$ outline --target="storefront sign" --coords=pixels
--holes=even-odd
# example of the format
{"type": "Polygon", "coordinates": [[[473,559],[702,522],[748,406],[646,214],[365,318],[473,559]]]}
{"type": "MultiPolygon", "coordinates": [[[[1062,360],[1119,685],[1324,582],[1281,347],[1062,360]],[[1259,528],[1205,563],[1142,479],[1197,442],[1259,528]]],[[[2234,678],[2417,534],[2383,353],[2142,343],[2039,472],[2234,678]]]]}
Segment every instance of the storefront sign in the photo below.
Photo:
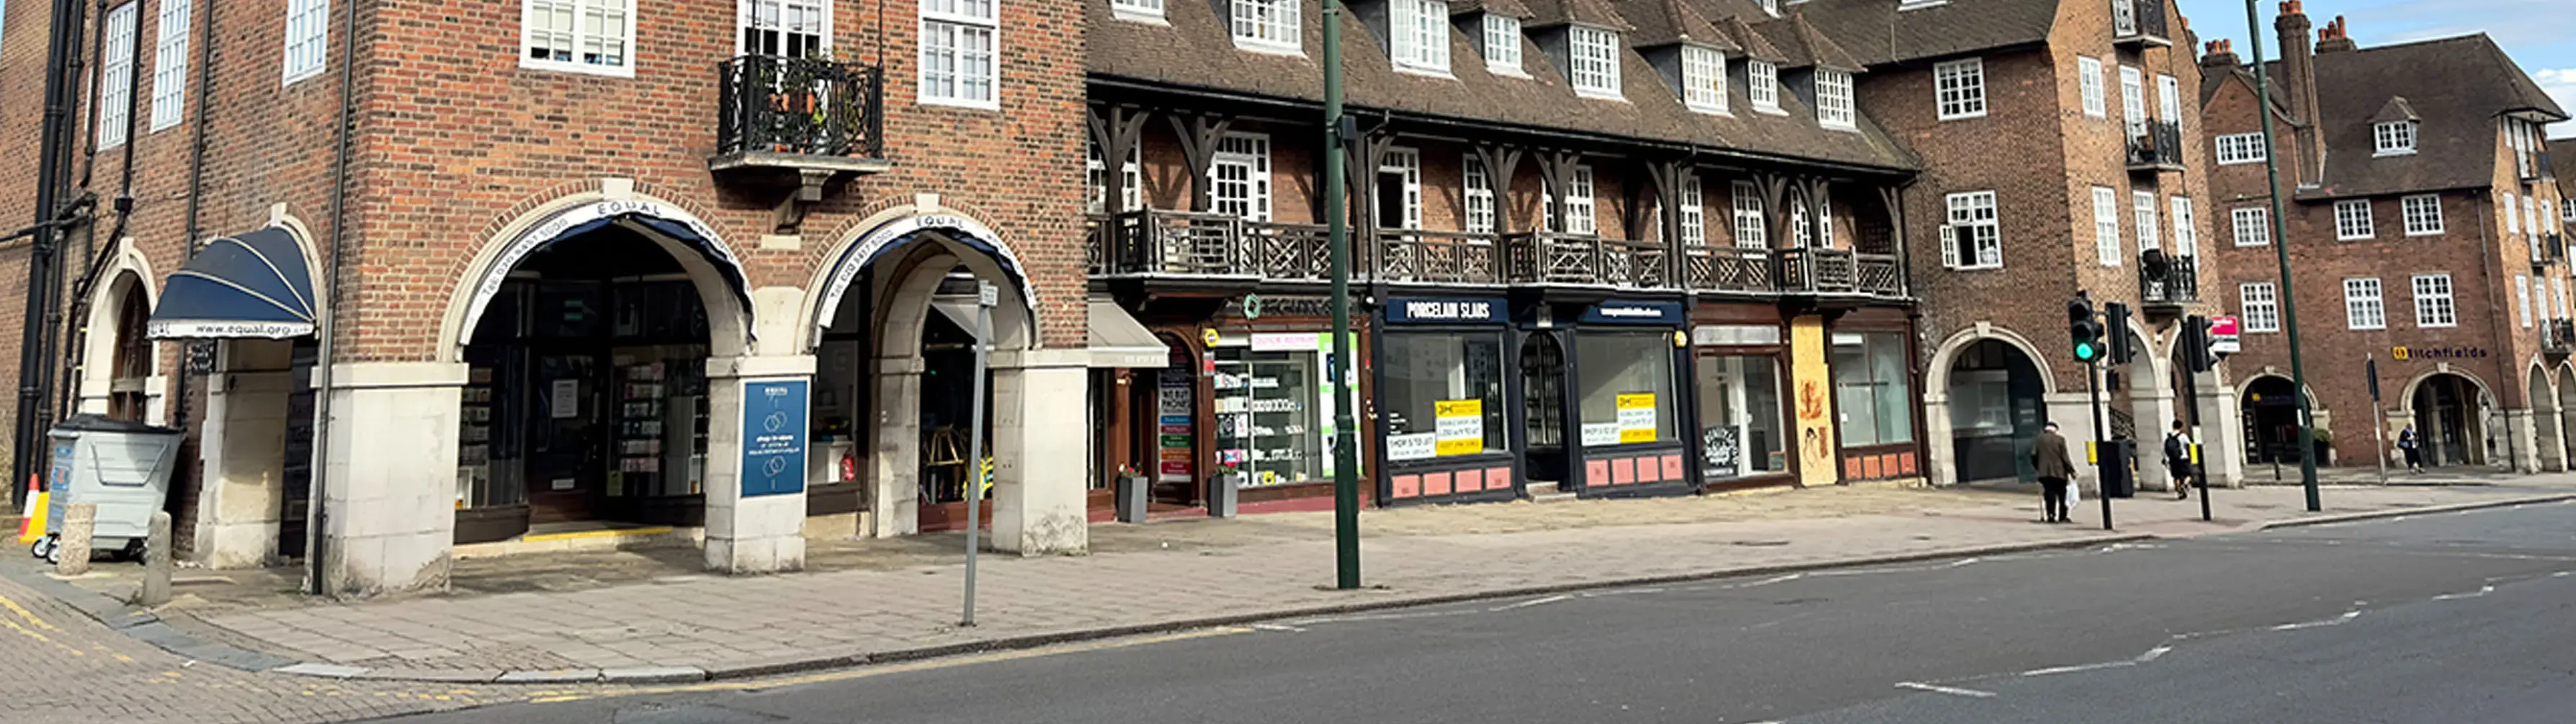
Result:
{"type": "Polygon", "coordinates": [[[1682,304],[1670,302],[1605,302],[1587,309],[1578,321],[1588,324],[1673,325],[1681,324],[1685,318],[1682,304]]]}
{"type": "Polygon", "coordinates": [[[1781,344],[1780,328],[1772,325],[1701,325],[1692,330],[1693,344],[1700,346],[1756,346],[1781,344]]]}
{"type": "Polygon", "coordinates": [[[835,264],[832,275],[825,281],[824,292],[815,313],[813,338],[819,343],[822,331],[830,328],[849,287],[880,251],[925,230],[935,230],[959,239],[970,246],[989,247],[988,253],[999,261],[1005,273],[1013,276],[1027,311],[1040,308],[1034,286],[1021,277],[1023,266],[1013,250],[1003,243],[1001,235],[974,219],[953,214],[929,213],[906,215],[886,222],[865,232],[835,264]]]}
{"type": "Polygon", "coordinates": [[[1303,333],[1255,333],[1250,336],[1250,346],[1253,351],[1297,351],[1310,352],[1318,350],[1325,336],[1320,333],[1307,332],[1303,333]]]}
{"type": "Polygon", "coordinates": [[[1304,296],[1275,296],[1248,295],[1228,302],[1219,315],[1225,317],[1240,317],[1248,320],[1278,317],[1321,317],[1330,319],[1330,301],[1327,297],[1304,296]]]}
{"type": "Polygon", "coordinates": [[[580,416],[579,395],[579,380],[569,379],[554,380],[550,387],[548,400],[551,417],[555,419],[568,419],[580,416]]]}
{"type": "Polygon", "coordinates": [[[1387,321],[1392,324],[1495,323],[1505,321],[1507,307],[1498,299],[1439,299],[1395,298],[1390,300],[1386,310],[1387,321]]]}
{"type": "Polygon", "coordinates": [[[694,216],[680,209],[654,201],[637,199],[613,199],[579,205],[560,212],[522,233],[500,252],[477,282],[460,334],[470,341],[486,308],[521,262],[540,248],[576,227],[600,219],[631,214],[652,217],[682,225],[705,240],[708,250],[726,273],[739,275],[739,262],[717,234],[694,216]]]}
{"type": "Polygon", "coordinates": [[[1400,461],[1433,458],[1437,453],[1438,441],[1436,433],[1415,433],[1388,436],[1387,453],[1389,461],[1400,461]]]}
{"type": "Polygon", "coordinates": [[[1742,455],[1741,442],[1741,430],[1734,425],[1713,425],[1703,429],[1703,445],[1705,456],[1704,474],[1711,478],[1735,477],[1741,474],[1742,455]]]}
{"type": "Polygon", "coordinates": [[[1584,446],[1590,447],[1607,446],[1619,444],[1620,436],[1620,427],[1616,422],[1610,423],[1585,423],[1581,429],[1581,441],[1584,446]]]}
{"type": "Polygon", "coordinates": [[[1482,401],[1478,399],[1438,401],[1435,405],[1435,425],[1438,457],[1481,453],[1484,448],[1484,435],[1482,401]]]}
{"type": "Polygon", "coordinates": [[[2399,361],[2409,361],[2415,359],[2478,359],[2488,357],[2489,351],[2480,347],[2416,347],[2398,346],[2392,348],[2392,358],[2399,361]]]}
{"type": "Polygon", "coordinates": [[[744,383],[741,485],[742,497],[803,492],[807,472],[807,424],[810,382],[802,380],[744,383]]]}
{"type": "Polygon", "coordinates": [[[2239,318],[2232,316],[2217,316],[2209,318],[2208,336],[2210,340],[2209,351],[2216,354],[2233,354],[2241,351],[2240,322],[2239,318]]]}
{"type": "Polygon", "coordinates": [[[1619,394],[1616,399],[1617,439],[1619,444],[1651,443],[1657,441],[1656,406],[1655,395],[1650,393],[1619,394]]]}
{"type": "Polygon", "coordinates": [[[1194,464],[1195,450],[1193,440],[1196,378],[1186,370],[1166,368],[1157,375],[1158,455],[1158,481],[1188,483],[1194,480],[1194,464]]]}

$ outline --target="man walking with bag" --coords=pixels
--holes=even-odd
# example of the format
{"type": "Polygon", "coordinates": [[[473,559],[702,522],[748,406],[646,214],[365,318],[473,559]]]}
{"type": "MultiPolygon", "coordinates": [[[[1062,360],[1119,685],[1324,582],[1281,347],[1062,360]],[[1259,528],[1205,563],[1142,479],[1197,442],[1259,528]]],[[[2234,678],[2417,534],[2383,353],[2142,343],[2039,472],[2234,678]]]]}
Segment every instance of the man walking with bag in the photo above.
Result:
{"type": "Polygon", "coordinates": [[[2190,491],[2190,483],[2194,476],[2190,456],[2191,441],[2184,421],[2177,419],[2163,446],[2163,460],[2169,472],[2178,500],[2188,500],[2190,491]]]}
{"type": "Polygon", "coordinates": [[[2032,444],[2031,461],[2043,490],[2044,523],[2071,523],[2069,518],[2068,488],[2075,475],[2075,468],[2068,451],[2066,441],[2058,432],[2059,426],[2053,421],[2046,424],[2032,444]]]}

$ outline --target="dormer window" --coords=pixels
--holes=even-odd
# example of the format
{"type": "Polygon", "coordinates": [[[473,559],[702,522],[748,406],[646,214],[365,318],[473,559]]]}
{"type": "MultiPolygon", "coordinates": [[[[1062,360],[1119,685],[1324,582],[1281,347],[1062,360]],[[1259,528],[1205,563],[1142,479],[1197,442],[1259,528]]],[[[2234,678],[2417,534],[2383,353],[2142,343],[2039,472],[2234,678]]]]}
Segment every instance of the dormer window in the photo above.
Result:
{"type": "Polygon", "coordinates": [[[1572,83],[1579,96],[1612,99],[1622,98],[1620,76],[1620,40],[1618,34],[1609,30],[1578,25],[1569,28],[1568,41],[1572,83]]]}
{"type": "Polygon", "coordinates": [[[1238,48],[1276,53],[1302,54],[1299,0],[1231,0],[1231,20],[1232,36],[1238,48]]]}
{"type": "Polygon", "coordinates": [[[1780,17],[1781,13],[1780,11],[1779,0],[1758,0],[1760,6],[1766,13],[1772,17],[1780,17]]]}
{"type": "Polygon", "coordinates": [[[2416,152],[2416,121],[2392,121],[2374,124],[2374,135],[2376,154],[2382,156],[2412,154],[2416,152]]]}
{"type": "Polygon", "coordinates": [[[1748,88],[1748,95],[1755,110],[1772,113],[1781,113],[1778,95],[1777,70],[1773,63],[1757,60],[1747,62],[1748,88]]]}
{"type": "Polygon", "coordinates": [[[1446,0],[1391,0],[1389,18],[1393,63],[1400,70],[1446,76],[1450,72],[1448,12],[1446,0]]]}
{"type": "Polygon", "coordinates": [[[1485,62],[1489,71],[1514,76],[1526,76],[1522,61],[1523,36],[1521,22],[1518,18],[1488,13],[1482,19],[1482,31],[1485,62]]]}
{"type": "Polygon", "coordinates": [[[1850,130],[1856,128],[1856,114],[1854,109],[1853,78],[1851,72],[1819,68],[1814,75],[1817,104],[1816,112],[1819,124],[1827,128],[1850,130]]]}
{"type": "Polygon", "coordinates": [[[1695,112],[1724,115],[1728,114],[1726,61],[1722,51],[1704,46],[1686,45],[1681,48],[1681,67],[1684,103],[1688,109],[1695,112]]]}
{"type": "Polygon", "coordinates": [[[1114,18],[1125,20],[1154,23],[1164,23],[1164,0],[1110,0],[1114,18]]]}

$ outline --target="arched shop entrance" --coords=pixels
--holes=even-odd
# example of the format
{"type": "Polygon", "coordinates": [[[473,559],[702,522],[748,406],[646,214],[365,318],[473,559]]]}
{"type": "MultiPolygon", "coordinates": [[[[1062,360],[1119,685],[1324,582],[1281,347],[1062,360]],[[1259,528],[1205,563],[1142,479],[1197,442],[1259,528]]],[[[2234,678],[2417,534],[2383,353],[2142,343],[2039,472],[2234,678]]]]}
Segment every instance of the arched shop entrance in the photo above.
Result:
{"type": "Polygon", "coordinates": [[[2555,391],[2556,408],[2561,427],[2562,460],[2576,466],[2576,364],[2562,362],[2559,366],[2555,391]]]}
{"type": "Polygon", "coordinates": [[[2046,422],[2045,385],[2037,365],[2018,347],[2003,340],[1990,338],[1975,341],[1959,352],[1953,362],[1948,387],[1952,447],[1959,483],[2036,479],[2029,461],[2029,445],[2046,422]]]}
{"type": "Polygon", "coordinates": [[[2493,418],[2494,400],[2477,381],[2456,373],[2436,372],[2418,380],[2409,396],[2410,410],[2427,466],[2491,464],[2500,459],[2501,443],[2494,439],[2500,432],[2493,418]]]}
{"type": "Polygon", "coordinates": [[[740,271],[707,231],[659,215],[591,206],[539,226],[509,249],[476,291],[482,300],[460,356],[469,369],[461,397],[456,541],[462,543],[502,540],[522,534],[637,525],[697,526],[705,523],[711,403],[706,367],[714,338],[706,292],[718,294],[729,313],[747,306],[740,271]]]}
{"type": "Polygon", "coordinates": [[[2254,378],[2246,384],[2240,403],[2244,424],[2247,460],[2251,463],[2297,463],[2302,448],[2295,444],[2298,437],[2297,401],[2291,380],[2286,377],[2266,374],[2254,378]]]}

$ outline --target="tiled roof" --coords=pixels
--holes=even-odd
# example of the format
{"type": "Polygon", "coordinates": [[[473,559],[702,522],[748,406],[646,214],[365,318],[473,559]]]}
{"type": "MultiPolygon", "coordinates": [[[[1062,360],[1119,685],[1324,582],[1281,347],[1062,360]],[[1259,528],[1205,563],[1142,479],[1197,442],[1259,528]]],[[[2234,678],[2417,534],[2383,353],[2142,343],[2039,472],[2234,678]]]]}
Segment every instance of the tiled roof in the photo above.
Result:
{"type": "Polygon", "coordinates": [[[2497,116],[2513,112],[2537,112],[2562,120],[2566,115],[2488,36],[2474,35],[2317,54],[2315,60],[2321,109],[2317,121],[2327,149],[2320,187],[2301,193],[2309,198],[2373,195],[2453,188],[2485,187],[2493,182],[2499,157],[2496,150],[2497,116]],[[2416,154],[2376,157],[2371,124],[2391,103],[2403,103],[2419,118],[2416,154]]]}
{"type": "Polygon", "coordinates": [[[1767,36],[1787,57],[1785,64],[1789,67],[1815,67],[1853,72],[1864,71],[1864,65],[1843,47],[1824,36],[1819,30],[1807,21],[1804,12],[1792,12],[1787,18],[1771,21],[1754,26],[1755,30],[1767,36]]]}
{"type": "MultiPolygon", "coordinates": [[[[1581,99],[1535,44],[1524,44],[1524,78],[1493,74],[1482,61],[1481,40],[1453,33],[1450,78],[1394,71],[1378,39],[1356,14],[1345,14],[1342,28],[1346,101],[1354,108],[1541,130],[1552,130],[1894,170],[1916,168],[1920,164],[1863,114],[1859,131],[1821,129],[1812,110],[1793,94],[1781,93],[1782,115],[1753,112],[1740,84],[1730,84],[1732,117],[1689,112],[1660,73],[1633,50],[1623,53],[1624,100],[1581,99]]],[[[1319,3],[1300,3],[1303,56],[1238,50],[1210,2],[1168,2],[1164,25],[1113,19],[1106,0],[1084,0],[1088,13],[1088,69],[1095,78],[1315,103],[1321,100],[1319,3]]]]}
{"type": "Polygon", "coordinates": [[[1627,19],[1612,7],[1608,0],[1525,0],[1536,16],[1525,24],[1531,27],[1540,27],[1568,24],[1582,24],[1625,32],[1633,29],[1627,19]]]}
{"type": "Polygon", "coordinates": [[[1722,31],[1739,42],[1745,55],[1751,59],[1778,64],[1788,62],[1792,57],[1755,30],[1742,16],[1727,16],[1721,24],[1722,31]]]}
{"type": "Polygon", "coordinates": [[[1860,64],[1874,66],[1957,55],[1999,48],[2044,43],[2048,38],[2058,11],[2059,0],[1958,0],[1917,7],[1904,7],[1900,0],[1813,0],[1794,6],[1794,11],[1835,41],[1860,64]]]}
{"type": "Polygon", "coordinates": [[[1518,0],[1450,0],[1449,5],[1452,15],[1480,12],[1525,20],[1534,17],[1534,13],[1525,5],[1518,0]]]}
{"type": "Polygon", "coordinates": [[[1638,47],[1653,47],[1687,42],[1717,47],[1729,51],[1740,50],[1739,46],[1718,30],[1699,9],[1685,0],[1622,0],[1623,14],[1635,27],[1628,41],[1638,47]]]}

